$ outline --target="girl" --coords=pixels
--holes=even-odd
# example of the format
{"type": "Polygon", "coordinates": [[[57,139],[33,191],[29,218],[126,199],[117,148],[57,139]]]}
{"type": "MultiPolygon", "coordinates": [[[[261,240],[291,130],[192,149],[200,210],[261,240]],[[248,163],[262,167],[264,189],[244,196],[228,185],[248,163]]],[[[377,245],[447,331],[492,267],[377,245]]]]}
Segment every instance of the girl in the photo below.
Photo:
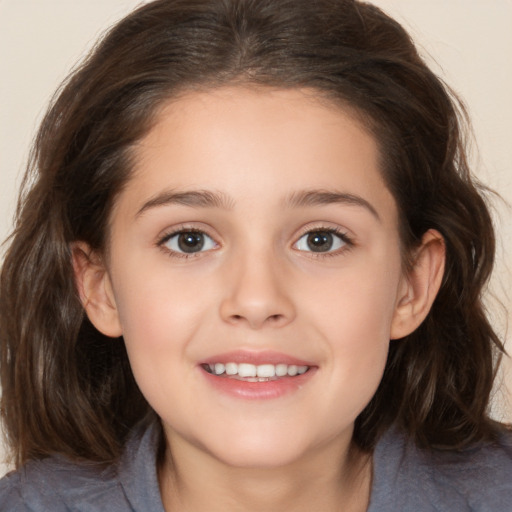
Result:
{"type": "Polygon", "coordinates": [[[484,312],[480,297],[493,265],[494,237],[489,212],[466,163],[457,103],[422,61],[403,28],[372,5],[349,0],[158,0],[141,7],[114,27],[64,86],[42,123],[19,205],[17,225],[1,271],[0,320],[3,421],[17,469],[0,482],[0,511],[314,511],[504,511],[510,507],[512,458],[511,436],[486,414],[501,345],[484,312]]]}

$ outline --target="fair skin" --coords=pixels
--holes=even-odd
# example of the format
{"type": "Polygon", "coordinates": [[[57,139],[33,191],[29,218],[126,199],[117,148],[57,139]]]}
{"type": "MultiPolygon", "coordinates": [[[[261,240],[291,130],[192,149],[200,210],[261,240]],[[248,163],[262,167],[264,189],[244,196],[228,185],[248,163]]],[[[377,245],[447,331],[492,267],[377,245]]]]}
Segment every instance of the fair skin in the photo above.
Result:
{"type": "Polygon", "coordinates": [[[228,87],[206,92],[191,92],[169,103],[159,114],[158,122],[135,149],[135,172],[118,198],[111,219],[111,235],[108,258],[103,258],[78,242],[73,249],[77,282],[87,314],[98,329],[109,336],[123,336],[137,384],[162,420],[168,448],[159,476],[165,510],[196,511],[365,511],[368,505],[371,483],[371,460],[351,444],[354,421],[374,394],[381,379],[390,341],[410,334],[426,316],[439,287],[443,272],[444,246],[439,233],[428,231],[416,252],[412,271],[404,273],[398,231],[397,207],[380,174],[376,141],[348,111],[317,101],[304,91],[228,87]],[[270,377],[227,376],[225,365],[252,363],[248,371],[264,366],[270,377]],[[288,372],[286,376],[273,376],[279,364],[288,372]]]}

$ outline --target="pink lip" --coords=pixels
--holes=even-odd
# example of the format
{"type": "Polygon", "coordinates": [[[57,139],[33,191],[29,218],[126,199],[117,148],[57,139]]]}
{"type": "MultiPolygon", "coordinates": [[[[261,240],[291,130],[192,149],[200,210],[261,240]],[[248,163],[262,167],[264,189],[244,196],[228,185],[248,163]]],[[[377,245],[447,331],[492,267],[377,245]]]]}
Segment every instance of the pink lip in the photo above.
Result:
{"type": "Polygon", "coordinates": [[[302,366],[315,366],[313,363],[290,356],[286,354],[273,351],[254,351],[238,350],[216,355],[204,360],[199,363],[202,364],[211,364],[232,362],[235,363],[247,363],[256,365],[269,364],[282,364],[302,366]]]}
{"type": "Polygon", "coordinates": [[[248,351],[235,351],[213,356],[199,363],[198,368],[208,384],[215,390],[225,395],[240,399],[253,400],[266,400],[279,398],[297,391],[305,386],[309,380],[313,378],[318,368],[310,362],[284,354],[271,351],[254,352],[248,351]],[[304,374],[291,377],[284,377],[262,382],[255,382],[211,374],[204,369],[203,365],[228,362],[241,363],[248,363],[256,365],[265,364],[282,364],[302,366],[308,366],[309,370],[304,374]]]}

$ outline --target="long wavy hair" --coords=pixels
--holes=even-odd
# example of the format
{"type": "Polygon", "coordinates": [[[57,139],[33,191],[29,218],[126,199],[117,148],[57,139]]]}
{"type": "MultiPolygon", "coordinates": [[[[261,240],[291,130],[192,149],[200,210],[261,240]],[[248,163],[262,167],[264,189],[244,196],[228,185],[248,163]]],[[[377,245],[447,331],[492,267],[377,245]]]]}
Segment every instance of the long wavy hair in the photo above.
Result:
{"type": "Polygon", "coordinates": [[[139,8],[112,28],[57,93],[43,121],[32,150],[17,209],[17,220],[4,260],[0,281],[1,416],[16,465],[54,453],[105,463],[117,460],[132,426],[153,414],[132,376],[122,338],[113,341],[95,330],[85,317],[74,282],[70,243],[82,240],[98,252],[107,250],[109,214],[132,169],[134,145],[150,130],[161,105],[183,92],[238,83],[285,88],[310,88],[334,102],[355,109],[380,146],[382,174],[398,205],[404,262],[429,228],[437,229],[446,243],[446,270],[441,288],[426,321],[407,338],[392,341],[384,376],[375,396],[356,420],[354,440],[362,449],[371,450],[384,430],[395,423],[420,446],[458,448],[493,436],[494,426],[488,415],[489,398],[502,345],[491,326],[482,303],[482,291],[493,266],[495,243],[492,224],[481,187],[472,178],[465,153],[464,132],[465,116],[460,104],[422,60],[408,34],[398,23],[370,4],[350,0],[157,0],[139,8]]]}

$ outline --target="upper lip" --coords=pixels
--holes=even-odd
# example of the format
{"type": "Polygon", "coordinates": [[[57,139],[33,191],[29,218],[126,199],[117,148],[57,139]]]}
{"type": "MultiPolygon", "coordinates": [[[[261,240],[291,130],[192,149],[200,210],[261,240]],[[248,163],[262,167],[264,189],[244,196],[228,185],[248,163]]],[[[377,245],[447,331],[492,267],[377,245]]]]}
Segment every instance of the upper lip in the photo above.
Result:
{"type": "Polygon", "coordinates": [[[238,350],[215,355],[200,362],[200,364],[207,364],[226,363],[230,362],[239,364],[240,363],[246,363],[255,365],[270,364],[282,364],[302,366],[315,366],[312,362],[308,361],[282,353],[274,351],[258,351],[238,350]]]}

